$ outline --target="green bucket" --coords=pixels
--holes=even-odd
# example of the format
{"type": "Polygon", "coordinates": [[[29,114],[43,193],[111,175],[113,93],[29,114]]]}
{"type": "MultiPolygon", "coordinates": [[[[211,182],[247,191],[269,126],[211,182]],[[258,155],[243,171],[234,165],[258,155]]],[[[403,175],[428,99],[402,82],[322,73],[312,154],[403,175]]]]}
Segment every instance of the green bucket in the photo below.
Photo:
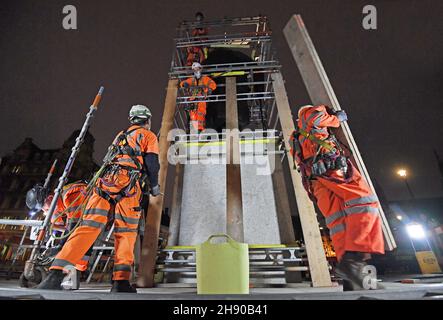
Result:
{"type": "Polygon", "coordinates": [[[209,237],[208,240],[196,246],[197,294],[249,294],[249,265],[248,244],[236,242],[229,236],[225,234],[216,234],[209,237]],[[211,239],[221,237],[225,238],[227,242],[215,244],[211,243],[211,239]]]}

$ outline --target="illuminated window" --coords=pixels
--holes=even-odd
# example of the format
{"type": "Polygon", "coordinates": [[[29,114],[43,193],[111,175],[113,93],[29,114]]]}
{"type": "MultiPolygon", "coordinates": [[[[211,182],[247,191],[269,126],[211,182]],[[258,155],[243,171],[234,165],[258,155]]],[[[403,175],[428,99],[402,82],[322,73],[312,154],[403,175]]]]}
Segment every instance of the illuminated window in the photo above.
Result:
{"type": "Polygon", "coordinates": [[[19,165],[15,166],[14,166],[12,170],[13,175],[14,174],[18,174],[21,170],[21,166],[19,165]]]}

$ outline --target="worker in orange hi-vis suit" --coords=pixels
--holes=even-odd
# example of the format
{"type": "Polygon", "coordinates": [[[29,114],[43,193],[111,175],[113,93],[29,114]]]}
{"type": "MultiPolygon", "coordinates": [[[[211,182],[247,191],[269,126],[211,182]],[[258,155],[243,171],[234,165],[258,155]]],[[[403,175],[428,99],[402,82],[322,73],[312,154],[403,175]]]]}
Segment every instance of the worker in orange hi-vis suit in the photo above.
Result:
{"type": "MultiPolygon", "coordinates": [[[[365,261],[371,258],[371,253],[384,254],[384,243],[379,212],[380,205],[377,198],[359,172],[346,156],[337,139],[330,132],[328,128],[338,128],[343,121],[347,121],[347,114],[342,110],[335,112],[323,105],[317,106],[308,105],[299,109],[295,132],[290,139],[291,151],[303,177],[303,183],[310,196],[325,217],[335,251],[339,262],[335,271],[344,281],[344,290],[351,290],[368,289],[363,286],[364,277],[363,268],[367,265],[365,261]]],[[[381,288],[381,284],[377,286],[371,289],[381,288]]]]}
{"type": "MultiPolygon", "coordinates": [[[[202,67],[200,63],[195,62],[192,66],[192,70],[194,71],[194,76],[189,78],[185,80],[180,83],[180,87],[186,88],[190,91],[192,96],[190,99],[190,101],[197,99],[201,100],[202,98],[206,97],[211,94],[216,88],[216,84],[210,77],[202,75],[202,67]]],[[[206,112],[206,102],[202,101],[200,102],[189,104],[192,106],[189,110],[190,126],[194,131],[202,132],[205,128],[206,112]]]]}
{"type": "MultiPolygon", "coordinates": [[[[207,46],[199,45],[187,47],[187,58],[186,65],[191,66],[193,62],[198,62],[201,64],[207,59],[208,55],[208,50],[207,46]]],[[[200,11],[195,14],[196,23],[196,27],[192,30],[191,34],[192,38],[191,37],[192,41],[204,41],[209,38],[205,37],[208,33],[208,28],[204,27],[201,25],[203,21],[204,17],[200,11]]]]}
{"type": "MultiPolygon", "coordinates": [[[[65,185],[57,202],[51,221],[55,228],[56,229],[63,229],[71,233],[78,225],[82,214],[81,208],[85,203],[87,196],[86,187],[87,189],[87,183],[81,181],[78,181],[65,185]]],[[[92,247],[85,255],[75,266],[78,271],[82,272],[87,269],[89,259],[92,253],[92,247]]],[[[45,214],[48,211],[53,198],[53,194],[50,194],[46,199],[42,209],[45,214]]],[[[66,243],[67,238],[63,238],[60,243],[60,248],[66,243]]]]}
{"type": "Polygon", "coordinates": [[[186,65],[189,66],[193,66],[191,65],[195,62],[197,62],[201,64],[205,61],[205,54],[202,48],[198,46],[187,47],[187,56],[186,65]]]}
{"type": "Polygon", "coordinates": [[[151,112],[145,105],[136,105],[131,108],[129,115],[131,126],[126,130],[119,133],[113,141],[104,160],[103,171],[97,180],[92,194],[88,200],[81,224],[69,238],[63,248],[56,257],[50,268],[49,276],[37,287],[41,289],[61,289],[60,284],[63,279],[63,269],[67,266],[76,264],[108,224],[114,222],[114,240],[115,250],[112,292],[136,292],[129,282],[134,258],[134,250],[141,213],[140,201],[142,193],[141,188],[141,181],[148,177],[150,186],[150,193],[154,196],[160,195],[160,188],[158,184],[158,174],[159,168],[158,155],[159,151],[157,137],[150,129],[151,121],[151,112]]]}

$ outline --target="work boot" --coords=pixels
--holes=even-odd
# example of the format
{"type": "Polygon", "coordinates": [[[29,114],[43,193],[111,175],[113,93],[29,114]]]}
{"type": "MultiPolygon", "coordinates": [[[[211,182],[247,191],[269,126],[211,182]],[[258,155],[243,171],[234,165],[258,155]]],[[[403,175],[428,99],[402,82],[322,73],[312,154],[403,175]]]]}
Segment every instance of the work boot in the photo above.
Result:
{"type": "Polygon", "coordinates": [[[137,293],[137,291],[135,287],[131,286],[131,283],[130,285],[129,280],[114,280],[113,283],[113,285],[110,292],[118,292],[133,293],[137,293]]]}
{"type": "Polygon", "coordinates": [[[66,275],[61,284],[61,287],[66,290],[78,290],[80,287],[81,273],[82,272],[75,269],[74,269],[67,275],[66,275]]]}
{"type": "Polygon", "coordinates": [[[49,274],[48,275],[36,288],[37,289],[52,290],[62,290],[61,284],[65,276],[65,275],[62,270],[50,270],[49,274]]]}
{"type": "MultiPolygon", "coordinates": [[[[363,260],[367,260],[365,254],[358,252],[346,252],[342,259],[338,264],[335,271],[336,274],[343,279],[343,290],[346,291],[362,290],[375,289],[381,289],[385,288],[377,281],[375,274],[372,275],[365,270],[366,266],[371,267],[363,260]]],[[[375,271],[375,267],[371,266],[373,267],[375,271]]]]}

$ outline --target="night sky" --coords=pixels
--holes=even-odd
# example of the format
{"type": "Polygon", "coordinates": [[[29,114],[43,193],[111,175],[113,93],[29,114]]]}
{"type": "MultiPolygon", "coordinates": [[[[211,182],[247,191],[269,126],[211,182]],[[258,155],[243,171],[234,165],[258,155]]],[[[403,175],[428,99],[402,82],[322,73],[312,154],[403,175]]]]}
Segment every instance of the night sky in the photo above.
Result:
{"type": "Polygon", "coordinates": [[[420,198],[443,196],[434,149],[443,157],[443,34],[443,1],[345,1],[341,0],[333,1],[233,1],[229,0],[211,1],[110,1],[2,0],[0,7],[0,98],[1,117],[0,156],[9,153],[27,137],[31,137],[40,148],[58,148],[71,133],[82,125],[90,104],[100,85],[105,85],[105,94],[90,131],[96,139],[95,158],[100,162],[117,131],[126,127],[128,110],[132,104],[147,104],[153,112],[153,129],[156,133],[159,129],[173,47],[176,26],[184,19],[192,20],[196,11],[203,11],[207,20],[228,17],[267,15],[270,19],[273,34],[274,48],[281,63],[290,102],[295,113],[299,106],[311,103],[283,35],[282,30],[293,13],[301,14],[341,105],[348,113],[350,126],[371,175],[381,185],[389,200],[407,199],[409,195],[403,182],[396,177],[395,171],[401,165],[410,170],[409,182],[415,195],[420,198]],[[365,31],[362,27],[362,7],[367,4],[375,5],[378,13],[378,30],[365,31]],[[63,30],[62,25],[62,7],[69,4],[75,5],[78,11],[78,30],[63,30]]]}

